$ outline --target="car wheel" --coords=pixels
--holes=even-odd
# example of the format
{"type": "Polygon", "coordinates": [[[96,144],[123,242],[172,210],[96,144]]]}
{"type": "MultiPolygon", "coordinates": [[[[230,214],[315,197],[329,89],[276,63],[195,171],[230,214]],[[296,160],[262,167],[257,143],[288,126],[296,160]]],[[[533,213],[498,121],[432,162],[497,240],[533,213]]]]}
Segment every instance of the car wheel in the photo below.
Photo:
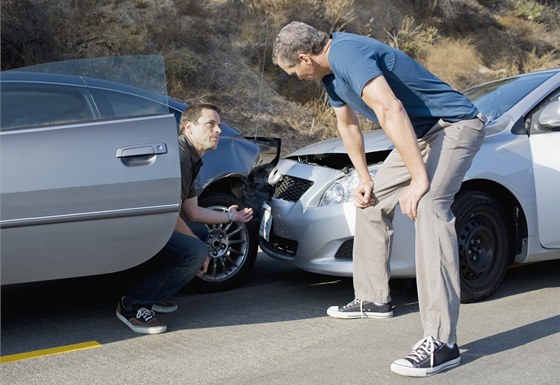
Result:
{"type": "Polygon", "coordinates": [[[501,204],[489,194],[481,191],[468,191],[457,195],[452,206],[453,211],[456,217],[456,229],[458,241],[461,287],[461,302],[466,303],[479,301],[487,298],[493,294],[502,281],[510,261],[511,239],[511,227],[512,219],[506,212],[501,204]]]}
{"type": "MultiPolygon", "coordinates": [[[[248,277],[256,259],[258,246],[257,239],[257,229],[255,223],[253,221],[243,224],[237,223],[212,225],[208,225],[210,234],[207,242],[210,260],[207,272],[201,277],[195,278],[191,285],[196,291],[211,292],[227,290],[237,286],[244,282],[248,277]]],[[[232,205],[237,205],[242,208],[241,203],[231,195],[212,193],[199,198],[199,205],[215,210],[224,212],[232,205]]]]}

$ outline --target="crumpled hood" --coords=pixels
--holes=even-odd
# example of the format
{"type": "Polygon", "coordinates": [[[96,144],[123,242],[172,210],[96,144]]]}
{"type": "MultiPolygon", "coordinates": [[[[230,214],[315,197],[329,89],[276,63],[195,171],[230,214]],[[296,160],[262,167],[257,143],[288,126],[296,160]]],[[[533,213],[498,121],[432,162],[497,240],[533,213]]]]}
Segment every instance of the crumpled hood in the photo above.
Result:
{"type": "MultiPolygon", "coordinates": [[[[290,157],[295,157],[304,155],[323,154],[347,153],[342,141],[340,138],[336,138],[312,144],[297,150],[287,156],[290,157]]],[[[364,132],[364,136],[365,152],[368,153],[392,149],[394,147],[383,131],[384,130],[378,129],[372,131],[364,132]]]]}

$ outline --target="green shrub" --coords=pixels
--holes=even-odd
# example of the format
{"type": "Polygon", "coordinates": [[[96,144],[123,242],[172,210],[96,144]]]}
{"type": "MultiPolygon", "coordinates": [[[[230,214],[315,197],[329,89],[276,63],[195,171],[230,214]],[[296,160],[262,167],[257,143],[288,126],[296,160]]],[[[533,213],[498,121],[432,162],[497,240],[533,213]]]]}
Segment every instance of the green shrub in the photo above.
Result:
{"type": "Polygon", "coordinates": [[[545,7],[544,5],[532,0],[516,0],[514,8],[514,12],[515,16],[523,18],[528,20],[537,22],[542,21],[543,17],[545,13],[545,7]]]}

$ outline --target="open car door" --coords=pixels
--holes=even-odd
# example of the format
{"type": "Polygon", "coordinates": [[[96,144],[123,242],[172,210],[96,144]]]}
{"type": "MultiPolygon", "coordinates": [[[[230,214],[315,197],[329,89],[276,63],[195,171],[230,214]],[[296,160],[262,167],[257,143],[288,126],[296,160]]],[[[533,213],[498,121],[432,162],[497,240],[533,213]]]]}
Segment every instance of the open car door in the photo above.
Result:
{"type": "Polygon", "coordinates": [[[158,56],[89,59],[49,64],[2,73],[1,98],[0,165],[1,185],[1,246],[2,284],[10,284],[109,273],[129,268],[148,260],[162,248],[173,232],[180,205],[180,172],[176,120],[168,110],[163,59],[158,56]]]}

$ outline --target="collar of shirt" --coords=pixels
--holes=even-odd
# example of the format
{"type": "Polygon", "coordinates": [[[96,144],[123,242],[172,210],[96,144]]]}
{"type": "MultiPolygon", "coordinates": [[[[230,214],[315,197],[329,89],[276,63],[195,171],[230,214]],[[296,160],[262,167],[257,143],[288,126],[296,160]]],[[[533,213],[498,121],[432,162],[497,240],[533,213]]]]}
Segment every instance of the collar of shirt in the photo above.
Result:
{"type": "Polygon", "coordinates": [[[196,168],[196,173],[202,165],[202,160],[200,156],[194,146],[186,135],[182,134],[179,137],[179,144],[182,149],[187,151],[184,151],[189,154],[193,168],[196,168]]]}

